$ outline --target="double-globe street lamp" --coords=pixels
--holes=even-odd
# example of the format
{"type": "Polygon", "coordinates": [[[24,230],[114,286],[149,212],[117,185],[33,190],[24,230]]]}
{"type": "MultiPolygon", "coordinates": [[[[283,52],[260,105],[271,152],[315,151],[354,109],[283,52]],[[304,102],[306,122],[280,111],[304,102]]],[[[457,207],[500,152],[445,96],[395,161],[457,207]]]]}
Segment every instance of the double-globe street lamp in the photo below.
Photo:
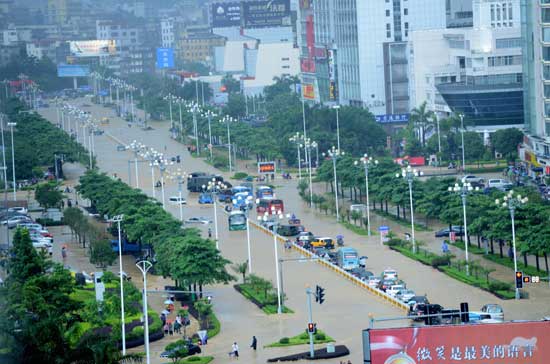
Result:
{"type": "Polygon", "coordinates": [[[466,211],[467,197],[468,194],[474,191],[478,191],[480,187],[473,187],[470,183],[466,182],[461,185],[457,183],[453,186],[448,187],[448,191],[451,192],[460,194],[462,200],[463,212],[464,237],[465,247],[466,274],[470,276],[469,263],[469,246],[467,224],[467,215],[466,211]]]}
{"type": "Polygon", "coordinates": [[[173,165],[175,163],[165,158],[164,159],[164,154],[160,153],[157,158],[153,163],[153,165],[158,167],[160,172],[161,180],[160,178],[162,203],[163,208],[164,210],[166,206],[165,203],[165,191],[164,174],[169,166],[173,165]]]}
{"type": "MultiPolygon", "coordinates": [[[[516,194],[511,190],[504,196],[502,201],[498,199],[494,200],[497,206],[509,209],[511,220],[512,236],[513,250],[514,268],[514,272],[518,272],[517,263],[516,243],[515,226],[515,213],[516,209],[528,202],[528,197],[523,197],[519,194],[516,194]]],[[[520,293],[519,289],[516,284],[515,293],[515,299],[518,300],[520,299],[520,293]]]]}
{"type": "Polygon", "coordinates": [[[315,141],[311,141],[310,138],[305,138],[304,143],[304,147],[306,151],[306,155],[309,155],[308,161],[309,179],[309,183],[310,203],[310,207],[314,206],[313,205],[313,194],[312,173],[311,152],[311,150],[317,147],[317,143],[315,141]]]}
{"type": "Polygon", "coordinates": [[[423,171],[418,171],[415,169],[413,169],[410,165],[402,169],[401,174],[396,174],[396,178],[404,178],[408,182],[409,192],[410,207],[411,223],[411,237],[412,241],[413,253],[417,253],[417,247],[415,239],[414,218],[414,210],[412,192],[412,185],[415,178],[423,175],[423,171]]]}
{"type": "Polygon", "coordinates": [[[117,215],[113,217],[110,221],[116,223],[117,223],[118,233],[118,242],[119,264],[120,291],[121,318],[121,326],[122,348],[122,352],[124,356],[126,353],[125,325],[124,297],[123,278],[122,255],[121,229],[121,223],[125,215],[121,215],[117,215]]]}
{"type": "MultiPolygon", "coordinates": [[[[253,206],[253,202],[254,198],[252,196],[248,196],[244,199],[243,196],[238,196],[232,200],[233,206],[242,206],[240,209],[244,211],[246,220],[246,226],[247,244],[248,266],[249,274],[252,273],[252,261],[251,250],[250,231],[249,220],[250,210],[253,206]]],[[[260,200],[256,200],[258,204],[260,200]]]]}
{"type": "Polygon", "coordinates": [[[140,189],[139,188],[139,180],[138,161],[138,157],[143,149],[145,148],[145,145],[136,141],[137,140],[134,140],[125,148],[131,150],[134,154],[135,173],[136,175],[136,188],[140,189]]]}
{"type": "Polygon", "coordinates": [[[340,220],[339,215],[339,202],[338,193],[337,172],[336,163],[338,158],[346,154],[342,151],[341,151],[333,146],[332,148],[327,151],[327,153],[323,153],[323,157],[328,157],[332,160],[333,166],[334,183],[335,201],[336,220],[338,221],[340,220]]]}
{"type": "Polygon", "coordinates": [[[206,110],[201,113],[201,116],[207,119],[208,121],[209,144],[209,147],[210,159],[212,162],[213,156],[212,134],[211,127],[211,122],[213,117],[217,117],[218,115],[212,111],[210,110],[206,110]]]}
{"type": "MultiPolygon", "coordinates": [[[[281,210],[277,211],[273,206],[271,210],[271,215],[266,211],[263,216],[258,216],[257,218],[259,222],[267,223],[268,221],[272,221],[273,225],[272,224],[273,243],[275,259],[275,265],[277,292],[277,313],[280,314],[282,313],[282,306],[281,285],[279,268],[278,247],[277,240],[278,236],[277,234],[279,222],[285,218],[281,210]]],[[[287,215],[287,218],[290,218],[290,215],[287,215]]]]}
{"type": "Polygon", "coordinates": [[[198,131],[197,114],[200,110],[200,105],[199,107],[198,103],[191,102],[186,104],[186,109],[188,113],[192,113],[193,119],[193,126],[194,136],[196,143],[196,151],[197,155],[200,155],[200,151],[199,140],[198,131]]]}
{"type": "Polygon", "coordinates": [[[149,334],[148,312],[147,307],[147,280],[146,276],[148,271],[153,267],[152,263],[146,260],[142,260],[136,263],[136,267],[142,272],[143,280],[143,304],[144,326],[144,338],[146,354],[146,364],[150,364],[149,334]]]}
{"type": "Polygon", "coordinates": [[[360,160],[353,163],[357,166],[363,166],[364,168],[365,176],[366,198],[367,228],[368,232],[368,236],[371,236],[370,212],[369,193],[369,170],[374,167],[378,165],[378,160],[376,160],[366,154],[360,158],[360,160]]]}
{"type": "Polygon", "coordinates": [[[169,173],[168,175],[168,179],[177,181],[178,185],[178,206],[179,210],[180,220],[183,224],[183,207],[184,201],[182,195],[183,192],[182,187],[184,182],[187,178],[187,174],[179,168],[177,168],[177,170],[169,173]]]}
{"type": "Polygon", "coordinates": [[[289,138],[289,142],[297,145],[297,152],[298,172],[298,177],[301,181],[302,177],[301,168],[301,146],[304,139],[303,135],[298,132],[293,135],[293,136],[289,138]]]}
{"type": "Polygon", "coordinates": [[[215,233],[216,249],[220,250],[219,249],[219,236],[218,229],[217,206],[217,196],[220,191],[226,189],[227,187],[223,182],[219,181],[212,177],[212,180],[208,182],[208,185],[202,185],[203,191],[208,190],[212,195],[213,204],[214,210],[214,221],[215,233]]]}

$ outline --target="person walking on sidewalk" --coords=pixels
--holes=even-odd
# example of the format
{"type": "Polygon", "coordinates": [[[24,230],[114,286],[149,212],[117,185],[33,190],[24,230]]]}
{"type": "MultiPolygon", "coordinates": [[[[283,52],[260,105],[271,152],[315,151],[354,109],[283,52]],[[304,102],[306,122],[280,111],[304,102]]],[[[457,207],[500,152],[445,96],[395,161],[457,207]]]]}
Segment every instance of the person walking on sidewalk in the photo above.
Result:
{"type": "Polygon", "coordinates": [[[257,339],[254,335],[252,338],[252,342],[250,347],[255,351],[257,350],[257,339]]]}
{"type": "Polygon", "coordinates": [[[238,350],[238,346],[236,342],[234,342],[232,346],[232,350],[231,354],[236,358],[240,357],[239,356],[238,350]]]}

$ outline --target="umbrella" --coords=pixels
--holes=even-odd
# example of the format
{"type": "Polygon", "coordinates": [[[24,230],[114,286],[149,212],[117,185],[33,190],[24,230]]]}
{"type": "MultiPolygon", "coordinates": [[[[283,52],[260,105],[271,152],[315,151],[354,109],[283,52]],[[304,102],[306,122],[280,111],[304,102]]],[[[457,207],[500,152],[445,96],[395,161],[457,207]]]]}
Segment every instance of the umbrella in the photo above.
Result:
{"type": "Polygon", "coordinates": [[[173,300],[168,299],[164,301],[165,306],[166,305],[170,305],[175,303],[172,301],[173,300]]]}
{"type": "Polygon", "coordinates": [[[166,316],[170,315],[171,312],[168,310],[164,310],[160,313],[162,313],[166,316]]]}
{"type": "Polygon", "coordinates": [[[340,234],[336,236],[336,239],[343,239],[344,238],[343,235],[340,234]]]}

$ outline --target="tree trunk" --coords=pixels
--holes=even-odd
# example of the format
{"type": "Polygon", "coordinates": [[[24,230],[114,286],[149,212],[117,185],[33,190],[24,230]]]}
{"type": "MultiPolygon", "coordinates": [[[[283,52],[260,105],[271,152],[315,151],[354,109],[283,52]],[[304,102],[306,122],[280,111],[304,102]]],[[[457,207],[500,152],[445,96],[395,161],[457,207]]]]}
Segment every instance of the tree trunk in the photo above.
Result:
{"type": "Polygon", "coordinates": [[[479,235],[477,235],[477,245],[480,250],[481,248],[481,240],[479,235]]]}
{"type": "Polygon", "coordinates": [[[535,255],[536,261],[536,269],[540,271],[540,266],[539,255],[537,254],[535,255]]]}
{"type": "Polygon", "coordinates": [[[407,220],[406,212],[406,208],[404,206],[402,209],[403,215],[403,219],[406,220],[407,220]]]}
{"type": "Polygon", "coordinates": [[[389,201],[385,200],[385,210],[387,214],[388,212],[388,202],[389,201]]]}
{"type": "Polygon", "coordinates": [[[397,205],[397,218],[400,218],[400,207],[401,206],[397,205]]]}
{"type": "Polygon", "coordinates": [[[503,245],[504,245],[502,241],[503,240],[500,240],[498,241],[499,245],[499,250],[500,258],[503,258],[503,245]]]}
{"type": "Polygon", "coordinates": [[[202,299],[203,297],[203,291],[202,284],[199,284],[199,292],[200,292],[199,294],[199,298],[202,299]]]}
{"type": "Polygon", "coordinates": [[[525,267],[529,266],[528,265],[527,257],[527,253],[525,251],[523,254],[523,258],[525,267]]]}
{"type": "Polygon", "coordinates": [[[494,254],[494,242],[493,238],[490,238],[490,244],[491,254],[494,254]]]}
{"type": "Polygon", "coordinates": [[[548,257],[546,251],[545,253],[543,253],[545,260],[545,264],[547,275],[550,276],[550,269],[549,271],[548,257]]]}

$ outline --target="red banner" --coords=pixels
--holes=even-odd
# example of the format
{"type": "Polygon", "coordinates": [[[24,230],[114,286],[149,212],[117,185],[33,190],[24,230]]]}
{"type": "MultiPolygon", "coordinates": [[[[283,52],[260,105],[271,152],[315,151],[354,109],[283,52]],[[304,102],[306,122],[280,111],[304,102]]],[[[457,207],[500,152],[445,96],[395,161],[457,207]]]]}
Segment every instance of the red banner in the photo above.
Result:
{"type": "Polygon", "coordinates": [[[548,364],[550,360],[550,321],[527,322],[492,324],[478,324],[390,329],[373,329],[368,331],[371,364],[484,364],[548,364]]]}

